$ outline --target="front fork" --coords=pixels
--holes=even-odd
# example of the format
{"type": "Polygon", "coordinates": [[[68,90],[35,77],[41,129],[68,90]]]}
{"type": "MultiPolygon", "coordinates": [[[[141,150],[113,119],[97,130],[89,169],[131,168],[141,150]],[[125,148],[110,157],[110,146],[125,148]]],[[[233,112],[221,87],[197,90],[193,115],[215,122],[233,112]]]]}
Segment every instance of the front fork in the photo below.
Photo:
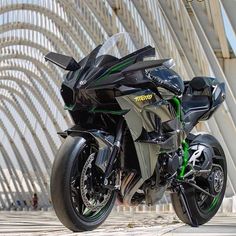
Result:
{"type": "Polygon", "coordinates": [[[104,174],[104,180],[103,182],[105,187],[108,187],[109,182],[108,179],[111,175],[113,171],[113,167],[117,157],[120,151],[121,143],[123,135],[123,131],[124,119],[125,118],[121,117],[118,123],[116,131],[116,135],[112,149],[111,153],[108,159],[108,163],[104,174]]]}

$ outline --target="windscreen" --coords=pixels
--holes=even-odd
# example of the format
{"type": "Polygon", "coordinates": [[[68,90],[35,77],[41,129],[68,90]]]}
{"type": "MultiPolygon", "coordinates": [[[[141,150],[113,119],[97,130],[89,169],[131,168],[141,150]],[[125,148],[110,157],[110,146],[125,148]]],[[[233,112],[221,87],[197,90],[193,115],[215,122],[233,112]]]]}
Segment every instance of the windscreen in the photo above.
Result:
{"type": "Polygon", "coordinates": [[[118,33],[109,38],[104,43],[100,49],[96,57],[98,58],[99,57],[103,55],[109,55],[113,56],[117,58],[121,58],[142,48],[145,46],[144,44],[139,42],[132,34],[125,32],[121,32],[123,33],[118,33]]]}

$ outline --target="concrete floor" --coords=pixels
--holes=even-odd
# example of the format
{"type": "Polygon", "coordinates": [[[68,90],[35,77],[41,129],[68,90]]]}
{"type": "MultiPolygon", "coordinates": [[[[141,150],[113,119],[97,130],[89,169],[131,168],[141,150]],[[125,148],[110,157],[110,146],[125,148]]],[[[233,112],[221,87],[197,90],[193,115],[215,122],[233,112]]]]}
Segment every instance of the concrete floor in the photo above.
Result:
{"type": "Polygon", "coordinates": [[[5,236],[14,235],[22,236],[31,235],[55,235],[59,236],[64,235],[86,235],[107,236],[120,235],[125,236],[129,235],[136,236],[140,235],[145,236],[162,236],[160,235],[171,236],[175,235],[178,236],[202,236],[206,235],[213,236],[236,236],[236,215],[218,215],[211,221],[207,224],[198,228],[192,228],[181,223],[179,221],[174,214],[141,213],[113,212],[103,225],[94,231],[82,233],[73,233],[65,228],[57,219],[54,212],[0,212],[0,235],[7,235],[5,236]]]}

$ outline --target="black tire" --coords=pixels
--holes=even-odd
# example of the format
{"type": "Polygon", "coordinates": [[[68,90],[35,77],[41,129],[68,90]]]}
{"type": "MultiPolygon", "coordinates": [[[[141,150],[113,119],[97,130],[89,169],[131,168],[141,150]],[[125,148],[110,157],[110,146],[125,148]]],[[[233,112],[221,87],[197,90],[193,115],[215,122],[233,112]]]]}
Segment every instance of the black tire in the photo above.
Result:
{"type": "MultiPolygon", "coordinates": [[[[224,179],[223,186],[217,197],[213,198],[211,203],[210,208],[202,210],[199,206],[196,196],[197,190],[193,187],[187,184],[183,185],[184,189],[188,202],[189,207],[192,215],[194,217],[194,221],[199,225],[205,224],[207,222],[216,214],[222,203],[226,187],[227,175],[227,166],[224,152],[219,142],[212,136],[207,134],[196,136],[198,137],[192,141],[196,144],[203,143],[213,148],[214,153],[217,157],[221,156],[223,158],[216,158],[214,161],[222,167],[224,174],[224,179]]],[[[192,226],[196,225],[192,225],[187,215],[185,210],[182,205],[179,194],[175,192],[171,194],[171,199],[173,207],[179,219],[183,222],[192,226]]]]}
{"type": "MultiPolygon", "coordinates": [[[[113,192],[107,204],[103,207],[98,216],[91,218],[87,218],[79,214],[76,210],[71,197],[71,173],[73,166],[79,155],[83,149],[87,141],[83,137],[78,137],[68,136],[65,141],[60,148],[54,162],[52,170],[50,187],[51,193],[52,202],[55,212],[57,216],[64,226],[71,230],[75,232],[92,230],[96,228],[103,223],[110,213],[114,205],[116,198],[116,194],[113,192]]],[[[82,162],[81,160],[81,165],[83,165],[82,162]]]]}

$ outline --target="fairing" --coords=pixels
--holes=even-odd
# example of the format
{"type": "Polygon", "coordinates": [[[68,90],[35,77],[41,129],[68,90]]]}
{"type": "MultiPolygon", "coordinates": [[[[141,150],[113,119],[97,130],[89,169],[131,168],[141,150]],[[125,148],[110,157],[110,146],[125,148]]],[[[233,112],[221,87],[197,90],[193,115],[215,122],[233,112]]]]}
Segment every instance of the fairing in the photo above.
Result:
{"type": "Polygon", "coordinates": [[[145,180],[151,177],[156,166],[158,154],[162,152],[169,152],[177,150],[185,136],[181,122],[176,116],[176,113],[170,102],[164,100],[159,97],[148,89],[128,95],[117,97],[117,100],[120,106],[124,110],[129,110],[129,112],[124,115],[126,122],[130,130],[135,146],[143,179],[145,180]],[[160,140],[157,124],[157,119],[161,119],[161,120],[165,134],[164,140],[160,140]]]}

